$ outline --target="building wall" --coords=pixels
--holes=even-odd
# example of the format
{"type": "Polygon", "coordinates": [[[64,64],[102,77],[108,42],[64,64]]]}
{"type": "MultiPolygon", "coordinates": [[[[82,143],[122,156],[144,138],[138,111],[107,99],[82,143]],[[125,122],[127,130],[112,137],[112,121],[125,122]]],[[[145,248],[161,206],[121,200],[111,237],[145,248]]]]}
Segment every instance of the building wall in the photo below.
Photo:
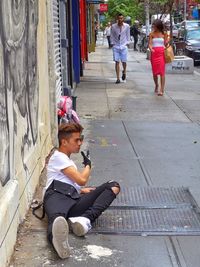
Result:
{"type": "MultiPolygon", "coordinates": [[[[86,11],[86,4],[85,0],[79,0],[80,8],[80,36],[81,54],[81,59],[82,67],[84,70],[84,65],[85,61],[88,61],[87,41],[86,21],[87,14],[86,11]]],[[[83,76],[83,73],[82,74],[83,76]]]]}
{"type": "Polygon", "coordinates": [[[79,0],[78,0],[70,2],[72,3],[72,25],[73,25],[72,29],[72,33],[73,47],[72,46],[73,54],[73,61],[74,79],[74,83],[76,84],[80,83],[80,61],[81,63],[80,56],[80,18],[79,13],[80,11],[79,0]]]}
{"type": "Polygon", "coordinates": [[[54,87],[55,82],[52,77],[49,80],[49,73],[53,72],[52,62],[51,50],[48,46],[49,37],[47,33],[52,28],[46,24],[52,20],[47,17],[51,16],[51,12],[47,9],[50,4],[50,0],[23,0],[19,1],[5,0],[1,0],[0,3],[0,133],[0,229],[0,267],[6,266],[12,253],[16,239],[17,229],[20,222],[22,222],[32,200],[39,178],[42,169],[44,165],[44,160],[52,146],[52,131],[56,132],[54,126],[56,117],[52,116],[51,112],[56,109],[51,106],[55,106],[54,87]]]}

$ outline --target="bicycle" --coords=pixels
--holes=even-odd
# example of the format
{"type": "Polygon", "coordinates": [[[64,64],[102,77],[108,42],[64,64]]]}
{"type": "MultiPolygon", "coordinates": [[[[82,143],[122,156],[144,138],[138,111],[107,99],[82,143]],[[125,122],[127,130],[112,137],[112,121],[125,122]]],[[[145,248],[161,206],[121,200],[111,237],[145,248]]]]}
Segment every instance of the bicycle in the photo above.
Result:
{"type": "Polygon", "coordinates": [[[185,46],[186,46],[184,41],[178,41],[173,43],[174,45],[173,44],[174,50],[174,54],[178,56],[182,56],[185,55],[185,46]]]}
{"type": "Polygon", "coordinates": [[[146,36],[146,34],[140,34],[140,39],[139,37],[138,43],[139,51],[145,53],[147,52],[148,47],[149,37],[146,36]]]}

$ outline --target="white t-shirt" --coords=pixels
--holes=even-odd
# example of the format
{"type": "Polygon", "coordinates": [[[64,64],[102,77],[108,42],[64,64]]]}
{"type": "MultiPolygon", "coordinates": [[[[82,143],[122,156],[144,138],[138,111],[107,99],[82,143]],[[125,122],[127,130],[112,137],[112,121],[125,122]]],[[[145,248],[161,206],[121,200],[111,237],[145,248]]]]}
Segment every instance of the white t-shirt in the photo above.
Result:
{"type": "Polygon", "coordinates": [[[46,189],[49,187],[53,180],[57,180],[71,185],[76,188],[79,193],[80,191],[81,186],[80,186],[76,183],[73,181],[62,172],[62,170],[68,167],[73,166],[77,169],[77,168],[74,162],[65,154],[56,150],[55,151],[51,157],[47,166],[47,176],[46,189]]]}
{"type": "Polygon", "coordinates": [[[110,36],[111,34],[111,26],[105,28],[105,32],[104,32],[106,36],[110,36]]]}

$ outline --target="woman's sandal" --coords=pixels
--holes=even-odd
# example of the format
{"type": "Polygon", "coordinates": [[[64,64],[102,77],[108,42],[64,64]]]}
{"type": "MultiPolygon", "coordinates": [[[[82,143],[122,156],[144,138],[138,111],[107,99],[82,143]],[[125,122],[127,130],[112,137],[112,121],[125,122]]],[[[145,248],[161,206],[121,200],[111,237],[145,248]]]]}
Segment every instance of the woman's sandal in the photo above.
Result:
{"type": "Polygon", "coordinates": [[[156,95],[160,96],[163,96],[163,92],[160,92],[156,95]]]}
{"type": "Polygon", "coordinates": [[[157,94],[158,92],[158,86],[156,86],[154,92],[155,93],[157,94]]]}

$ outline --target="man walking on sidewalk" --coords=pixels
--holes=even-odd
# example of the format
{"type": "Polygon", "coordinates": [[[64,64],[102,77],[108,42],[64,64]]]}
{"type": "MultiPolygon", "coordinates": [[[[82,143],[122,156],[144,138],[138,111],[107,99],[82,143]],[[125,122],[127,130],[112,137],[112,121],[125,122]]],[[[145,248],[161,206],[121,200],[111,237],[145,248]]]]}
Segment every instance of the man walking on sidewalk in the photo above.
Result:
{"type": "Polygon", "coordinates": [[[131,36],[133,36],[134,40],[134,51],[138,51],[137,47],[138,39],[138,35],[140,35],[139,26],[139,21],[136,20],[133,26],[131,26],[130,31],[131,36]]]}
{"type": "Polygon", "coordinates": [[[83,129],[81,125],[76,123],[69,123],[67,124],[62,124],[59,128],[58,134],[59,146],[50,158],[47,167],[47,176],[46,191],[44,197],[44,205],[45,211],[48,217],[48,239],[53,245],[60,258],[68,258],[70,255],[70,248],[68,242],[68,234],[69,232],[68,223],[70,224],[74,234],[78,236],[84,236],[91,228],[91,223],[100,216],[103,211],[108,208],[120,190],[120,187],[118,183],[114,181],[109,181],[95,188],[81,188],[81,186],[85,186],[88,181],[91,170],[91,162],[88,155],[82,152],[84,169],[79,171],[70,156],[74,153],[78,153],[83,142],[82,133],[83,129]]]}
{"type": "Polygon", "coordinates": [[[119,14],[117,23],[113,24],[111,28],[111,44],[113,47],[113,58],[115,62],[115,66],[116,74],[117,77],[116,84],[120,83],[120,60],[122,63],[123,68],[122,75],[122,80],[125,81],[126,79],[127,56],[128,50],[128,46],[130,42],[130,26],[126,23],[124,23],[124,18],[122,14],[119,14]]]}

